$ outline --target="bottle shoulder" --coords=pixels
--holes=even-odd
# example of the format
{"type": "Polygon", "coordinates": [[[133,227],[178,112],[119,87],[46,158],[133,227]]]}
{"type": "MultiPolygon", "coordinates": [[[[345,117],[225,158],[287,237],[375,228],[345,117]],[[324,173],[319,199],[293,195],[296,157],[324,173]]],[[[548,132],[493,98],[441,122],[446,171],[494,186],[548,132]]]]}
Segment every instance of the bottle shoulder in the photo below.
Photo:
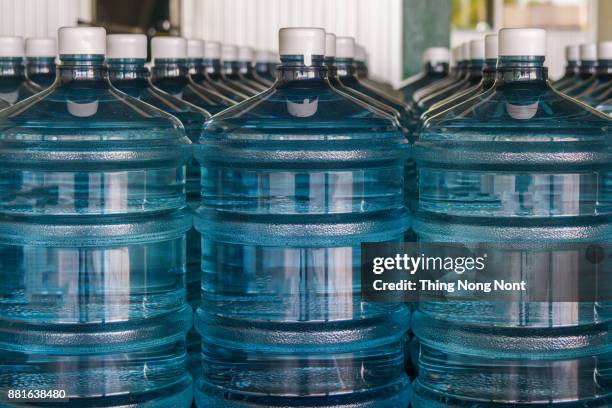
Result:
{"type": "Polygon", "coordinates": [[[605,139],[609,144],[611,134],[609,118],[584,104],[546,85],[532,86],[523,84],[497,85],[435,116],[431,117],[424,123],[419,136],[419,141],[453,140],[457,142],[468,141],[484,141],[497,142],[517,140],[545,141],[605,139]]]}
{"type": "Polygon", "coordinates": [[[357,134],[366,133],[375,138],[380,134],[392,134],[401,132],[393,119],[366,104],[335,89],[324,81],[306,81],[302,80],[271,88],[217,115],[207,122],[204,134],[212,135],[224,134],[247,138],[252,134],[302,134],[304,138],[311,137],[318,140],[322,134],[337,135],[344,138],[353,137],[357,134]]]}
{"type": "Polygon", "coordinates": [[[4,110],[0,114],[0,140],[41,140],[48,141],[89,140],[96,141],[105,140],[124,141],[153,140],[157,139],[174,140],[183,144],[186,139],[183,127],[179,120],[167,113],[135,98],[131,97],[102,81],[75,81],[65,84],[58,84],[4,110]]]}

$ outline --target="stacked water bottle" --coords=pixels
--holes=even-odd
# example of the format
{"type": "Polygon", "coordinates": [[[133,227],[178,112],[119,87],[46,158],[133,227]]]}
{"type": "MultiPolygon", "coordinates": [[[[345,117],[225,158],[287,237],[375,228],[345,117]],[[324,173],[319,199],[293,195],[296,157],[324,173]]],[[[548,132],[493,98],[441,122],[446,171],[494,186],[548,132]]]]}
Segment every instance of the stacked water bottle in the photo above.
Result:
{"type": "Polygon", "coordinates": [[[453,49],[453,69],[447,48],[429,48],[424,54],[424,72],[406,80],[398,93],[368,77],[365,50],[350,37],[336,36],[319,28],[284,28],[279,31],[280,64],[269,52],[176,37],[155,37],[151,42],[151,69],[146,68],[147,38],[143,35],[107,35],[101,27],[60,28],[56,81],[54,40],[0,37],[0,361],[0,405],[190,407],[250,407],[506,407],[517,406],[606,407],[612,404],[612,305],[605,302],[517,302],[421,301],[412,314],[407,304],[364,301],[361,296],[361,243],[398,242],[417,236],[420,241],[512,246],[518,259],[508,266],[509,273],[529,277],[537,267],[556,279],[571,275],[574,255],[561,249],[567,244],[610,242],[612,205],[611,118],[586,105],[609,110],[612,42],[569,48],[567,75],[551,87],[544,64],[546,32],[539,29],[507,29],[453,49]],[[411,384],[405,370],[406,354],[411,354],[416,379],[411,384]],[[44,399],[31,390],[57,392],[44,399]]]}

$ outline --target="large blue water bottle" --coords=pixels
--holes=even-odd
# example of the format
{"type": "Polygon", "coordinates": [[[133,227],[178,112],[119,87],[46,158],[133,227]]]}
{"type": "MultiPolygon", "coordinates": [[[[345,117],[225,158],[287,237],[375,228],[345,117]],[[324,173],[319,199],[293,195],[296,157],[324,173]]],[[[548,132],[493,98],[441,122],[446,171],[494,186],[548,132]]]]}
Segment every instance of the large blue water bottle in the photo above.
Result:
{"type": "Polygon", "coordinates": [[[206,41],[204,44],[204,51],[202,63],[195,66],[195,72],[190,75],[195,82],[203,86],[213,89],[227,97],[237,102],[243,101],[247,99],[251,96],[247,91],[237,89],[233,84],[225,80],[222,70],[221,57],[221,43],[213,41],[206,41]]]}
{"type": "Polygon", "coordinates": [[[485,47],[484,40],[473,40],[468,43],[469,47],[463,51],[463,55],[469,55],[467,73],[463,80],[451,85],[420,99],[415,106],[415,114],[421,115],[429,109],[438,103],[443,103],[447,102],[447,98],[451,98],[457,96],[466,90],[470,89],[472,90],[477,88],[482,79],[485,62],[485,47]]]}
{"type": "Polygon", "coordinates": [[[266,90],[271,86],[273,82],[263,78],[259,77],[255,69],[253,62],[255,59],[255,52],[252,47],[244,46],[240,46],[238,52],[238,69],[244,83],[246,83],[256,89],[261,91],[266,90]]]}
{"type": "MultiPolygon", "coordinates": [[[[210,116],[207,112],[191,104],[160,90],[152,85],[149,72],[144,65],[147,54],[147,37],[142,34],[112,34],[107,36],[107,60],[110,80],[114,87],[131,96],[149,104],[170,114],[180,120],[188,137],[192,142],[197,143],[202,130],[203,124],[210,116]]],[[[187,301],[195,308],[199,304],[200,294],[200,267],[201,255],[199,234],[192,228],[187,232],[186,254],[186,275],[187,301]]],[[[186,177],[186,186],[187,202],[192,209],[198,206],[200,194],[200,169],[194,159],[187,164],[186,177]]],[[[187,343],[189,360],[188,365],[193,375],[199,370],[200,340],[194,329],[188,336],[187,343]]]]}
{"type": "Polygon", "coordinates": [[[409,325],[409,311],[405,305],[361,301],[360,243],[370,241],[400,241],[410,221],[403,204],[403,170],[409,145],[394,121],[352,98],[347,97],[329,85],[324,61],[325,30],[314,28],[285,28],[279,32],[282,61],[275,86],[263,93],[215,117],[207,123],[195,154],[202,167],[202,201],[195,224],[202,235],[202,303],[196,315],[196,326],[202,337],[202,375],[197,383],[196,402],[199,407],[407,407],[410,388],[404,370],[403,337],[409,325]]]}
{"type": "Polygon", "coordinates": [[[485,50],[485,65],[482,72],[482,80],[476,85],[468,88],[463,91],[456,94],[431,106],[431,108],[421,115],[420,119],[423,124],[426,120],[452,107],[472,98],[477,95],[487,90],[493,86],[496,76],[496,67],[498,55],[498,35],[487,35],[484,40],[485,50]]]}
{"type": "Polygon", "coordinates": [[[456,83],[464,80],[468,73],[468,64],[469,60],[464,57],[464,52],[466,48],[469,48],[469,43],[465,43],[452,49],[452,59],[455,64],[451,67],[449,75],[445,78],[433,82],[413,92],[411,101],[407,101],[413,110],[420,100],[436,92],[454,85],[456,83]]]}
{"type": "Polygon", "coordinates": [[[179,37],[154,37],[151,42],[151,48],[152,60],[154,64],[151,70],[151,80],[154,86],[180,99],[184,100],[201,108],[213,115],[237,103],[213,89],[196,84],[189,74],[189,69],[187,61],[187,40],[179,37]]]}
{"type": "Polygon", "coordinates": [[[575,97],[593,107],[596,107],[608,99],[612,97],[612,41],[598,43],[597,53],[598,57],[597,69],[594,78],[594,82],[580,93],[576,94],[575,97]]]}
{"type": "Polygon", "coordinates": [[[417,74],[405,79],[401,84],[399,89],[404,101],[412,101],[412,97],[415,91],[447,77],[449,73],[449,66],[450,54],[448,49],[444,47],[430,47],[425,50],[422,57],[423,63],[422,71],[417,74]]]}
{"type": "Polygon", "coordinates": [[[25,73],[28,80],[43,88],[49,87],[55,81],[56,75],[56,67],[55,60],[57,53],[56,38],[46,37],[27,38],[25,43],[26,69],[25,73]]]}
{"type": "Polygon", "coordinates": [[[60,62],[57,81],[49,89],[0,112],[0,254],[0,405],[16,403],[9,390],[45,390],[50,395],[29,402],[72,407],[112,407],[116,406],[189,407],[192,400],[191,378],[186,369],[185,336],[192,323],[192,310],[185,297],[185,233],[191,226],[191,218],[185,207],[185,164],[190,156],[190,144],[179,121],[169,115],[115,89],[110,84],[104,62],[106,38],[103,27],[68,27],[59,29],[60,62]]]}
{"type": "Polygon", "coordinates": [[[566,61],[566,65],[564,75],[559,79],[552,84],[556,89],[561,91],[571,85],[576,79],[578,75],[578,71],[579,65],[578,66],[579,54],[579,45],[568,45],[565,49],[566,61]]]}
{"type": "MultiPolygon", "coordinates": [[[[611,119],[551,88],[544,65],[546,34],[542,29],[502,29],[499,34],[499,56],[496,82],[491,89],[429,120],[422,129],[415,147],[415,157],[419,170],[419,209],[413,226],[422,242],[456,243],[471,249],[486,244],[488,260],[501,279],[549,282],[552,296],[572,294],[579,286],[576,275],[581,246],[609,244],[612,236],[611,142],[611,119]]],[[[413,329],[421,344],[413,407],[609,407],[612,402],[612,309],[609,302],[582,301],[454,300],[452,293],[445,301],[420,301],[413,319],[413,329]]]]}
{"type": "Polygon", "coordinates": [[[223,44],[221,47],[222,71],[222,82],[244,94],[249,96],[253,96],[261,92],[260,85],[256,85],[245,79],[240,71],[239,50],[238,46],[230,44],[223,44]]]}
{"type": "Polygon", "coordinates": [[[0,99],[6,103],[10,104],[14,104],[35,94],[43,90],[43,88],[27,80],[24,71],[23,59],[25,54],[24,43],[22,37],[0,37],[0,99]]]}
{"type": "Polygon", "coordinates": [[[597,45],[593,43],[588,44],[583,44],[579,46],[580,56],[580,64],[577,79],[569,86],[560,90],[568,95],[575,96],[583,92],[591,86],[595,82],[597,73],[597,45]]]}

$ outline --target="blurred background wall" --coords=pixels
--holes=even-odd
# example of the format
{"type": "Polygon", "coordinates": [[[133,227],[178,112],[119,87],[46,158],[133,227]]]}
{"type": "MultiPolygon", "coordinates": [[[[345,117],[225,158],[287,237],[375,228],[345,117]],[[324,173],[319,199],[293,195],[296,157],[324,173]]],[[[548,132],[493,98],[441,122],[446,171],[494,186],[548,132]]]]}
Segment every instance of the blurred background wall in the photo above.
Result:
{"type": "Polygon", "coordinates": [[[505,27],[540,26],[549,30],[547,63],[553,78],[562,74],[564,62],[564,49],[566,45],[605,40],[612,40],[612,0],[23,0],[0,0],[0,35],[55,36],[57,28],[64,25],[85,24],[104,25],[109,32],[142,32],[150,35],[180,35],[275,50],[277,46],[277,29],[283,26],[321,26],[336,34],[353,36],[368,49],[370,69],[374,75],[383,78],[396,85],[405,77],[419,70],[421,53],[428,46],[453,46],[505,27]]]}

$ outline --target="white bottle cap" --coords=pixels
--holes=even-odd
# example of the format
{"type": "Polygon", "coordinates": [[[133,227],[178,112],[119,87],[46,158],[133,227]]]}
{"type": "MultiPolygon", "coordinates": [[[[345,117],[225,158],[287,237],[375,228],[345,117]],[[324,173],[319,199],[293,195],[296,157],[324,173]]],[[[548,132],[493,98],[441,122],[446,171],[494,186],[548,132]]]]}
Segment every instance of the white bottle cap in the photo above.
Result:
{"type": "Polygon", "coordinates": [[[484,60],[485,58],[485,45],[484,40],[474,40],[470,41],[470,58],[473,60],[484,60]]]}
{"type": "Polygon", "coordinates": [[[55,57],[57,53],[56,39],[51,37],[38,37],[34,38],[30,38],[26,39],[25,46],[25,55],[28,57],[55,57]]]}
{"type": "Polygon", "coordinates": [[[279,31],[279,51],[281,55],[302,55],[304,59],[304,64],[309,67],[312,63],[312,55],[325,56],[325,30],[321,28],[290,27],[292,28],[281,28],[279,31]]]}
{"type": "Polygon", "coordinates": [[[612,41],[604,41],[606,42],[601,42],[598,44],[597,51],[598,59],[601,60],[612,60],[612,41]]]}
{"type": "Polygon", "coordinates": [[[169,37],[154,37],[151,41],[151,48],[152,60],[161,59],[183,59],[187,58],[187,39],[180,37],[169,37]]]}
{"type": "Polygon", "coordinates": [[[22,58],[24,55],[24,43],[23,38],[18,36],[10,37],[0,37],[0,57],[13,57],[22,58]]]}
{"type": "Polygon", "coordinates": [[[356,50],[355,49],[355,41],[353,37],[346,37],[340,36],[336,38],[336,58],[341,59],[354,59],[356,50]]]}
{"type": "Polygon", "coordinates": [[[329,58],[335,58],[336,56],[336,35],[332,33],[326,33],[325,38],[325,56],[329,58]]]}
{"type": "Polygon", "coordinates": [[[221,43],[216,41],[205,41],[204,46],[204,56],[206,59],[217,60],[221,58],[221,43]]]}
{"type": "Polygon", "coordinates": [[[187,39],[187,58],[196,59],[200,59],[204,58],[205,50],[205,45],[203,40],[199,39],[187,39]]]}
{"type": "Polygon", "coordinates": [[[471,59],[470,48],[470,41],[466,42],[461,45],[462,51],[461,50],[462,56],[464,61],[468,61],[471,59]]]}
{"type": "Polygon", "coordinates": [[[268,61],[269,51],[265,50],[257,50],[255,53],[255,61],[258,63],[267,63],[268,61]]]}
{"type": "Polygon", "coordinates": [[[245,46],[241,46],[240,48],[239,46],[238,57],[238,61],[243,62],[252,62],[254,59],[254,55],[255,53],[253,48],[251,47],[245,46]]]}
{"type": "Polygon", "coordinates": [[[221,48],[221,59],[224,61],[237,61],[238,59],[238,47],[235,45],[224,44],[221,48]]]}
{"type": "Polygon", "coordinates": [[[583,61],[596,61],[597,59],[597,46],[594,42],[589,44],[581,44],[579,48],[580,52],[580,60],[583,61]]]}
{"type": "Polygon", "coordinates": [[[111,34],[107,36],[107,50],[106,57],[109,59],[118,59],[122,58],[137,59],[147,59],[147,37],[143,34],[111,34]]]}
{"type": "Polygon", "coordinates": [[[485,36],[485,59],[489,60],[493,59],[497,60],[498,56],[498,35],[494,34],[485,36]]]}
{"type": "Polygon", "coordinates": [[[105,55],[106,51],[106,32],[104,28],[100,27],[61,27],[58,32],[59,55],[105,55]]]}
{"type": "Polygon", "coordinates": [[[566,60],[569,61],[578,61],[579,59],[579,46],[577,45],[568,45],[565,50],[566,56],[566,60]]]}
{"type": "Polygon", "coordinates": [[[366,62],[367,60],[367,53],[364,47],[356,43],[355,48],[355,60],[361,62],[366,62]]]}
{"type": "Polygon", "coordinates": [[[507,28],[499,30],[499,56],[546,56],[546,30],[535,28],[507,28]]]}
{"type": "Polygon", "coordinates": [[[424,52],[422,58],[423,63],[429,63],[433,65],[440,63],[448,63],[450,58],[450,54],[448,49],[444,47],[428,47],[424,52]]]}

